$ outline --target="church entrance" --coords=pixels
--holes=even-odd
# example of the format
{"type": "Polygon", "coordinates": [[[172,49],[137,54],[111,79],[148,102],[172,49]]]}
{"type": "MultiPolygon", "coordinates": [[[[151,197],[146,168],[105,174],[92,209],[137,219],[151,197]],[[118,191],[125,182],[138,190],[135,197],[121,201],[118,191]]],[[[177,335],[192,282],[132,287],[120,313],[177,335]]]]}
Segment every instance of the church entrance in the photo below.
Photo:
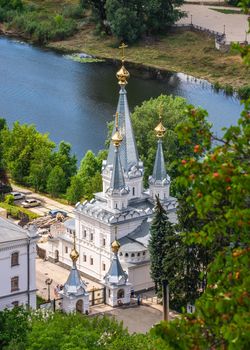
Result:
{"type": "Polygon", "coordinates": [[[77,301],[76,304],[76,311],[80,313],[83,313],[83,300],[81,299],[77,301]]]}
{"type": "Polygon", "coordinates": [[[124,289],[119,289],[117,293],[117,299],[120,299],[124,298],[124,289]]]}

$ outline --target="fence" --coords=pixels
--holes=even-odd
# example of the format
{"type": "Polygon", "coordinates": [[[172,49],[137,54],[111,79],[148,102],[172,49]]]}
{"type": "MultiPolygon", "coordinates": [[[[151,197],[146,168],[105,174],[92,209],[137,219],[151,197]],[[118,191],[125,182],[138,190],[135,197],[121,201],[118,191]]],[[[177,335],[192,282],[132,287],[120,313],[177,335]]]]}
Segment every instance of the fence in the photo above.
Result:
{"type": "MultiPolygon", "coordinates": [[[[208,34],[209,35],[213,36],[215,39],[215,48],[219,50],[228,50],[230,46],[234,41],[232,41],[226,40],[225,27],[224,25],[224,33],[216,31],[200,26],[196,25],[192,23],[186,24],[175,24],[171,27],[176,28],[181,28],[185,29],[201,31],[208,34]]],[[[237,43],[242,44],[248,44],[247,38],[243,41],[237,41],[237,43]]]]}

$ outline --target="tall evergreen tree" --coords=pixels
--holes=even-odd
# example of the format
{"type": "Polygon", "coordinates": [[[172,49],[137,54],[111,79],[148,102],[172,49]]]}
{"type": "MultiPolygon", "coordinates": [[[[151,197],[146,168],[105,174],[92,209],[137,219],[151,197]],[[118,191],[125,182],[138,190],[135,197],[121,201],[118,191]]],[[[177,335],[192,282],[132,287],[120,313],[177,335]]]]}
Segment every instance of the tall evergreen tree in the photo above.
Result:
{"type": "Polygon", "coordinates": [[[150,265],[151,276],[155,284],[156,293],[160,290],[163,277],[163,263],[166,252],[165,251],[165,247],[166,231],[168,220],[167,215],[165,210],[162,206],[160,202],[159,197],[156,196],[155,214],[154,215],[151,226],[150,231],[149,249],[151,266],[150,265]]]}

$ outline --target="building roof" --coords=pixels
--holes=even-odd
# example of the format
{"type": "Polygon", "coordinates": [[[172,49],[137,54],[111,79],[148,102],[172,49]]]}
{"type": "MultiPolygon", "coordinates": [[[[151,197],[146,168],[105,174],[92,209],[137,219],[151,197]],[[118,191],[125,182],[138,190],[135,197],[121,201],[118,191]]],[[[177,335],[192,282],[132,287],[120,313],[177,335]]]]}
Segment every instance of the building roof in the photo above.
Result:
{"type": "Polygon", "coordinates": [[[0,244],[7,243],[7,242],[25,239],[29,238],[28,237],[28,231],[19,226],[4,218],[0,217],[0,244]]]}
{"type": "Polygon", "coordinates": [[[87,293],[86,290],[87,286],[83,280],[82,280],[78,271],[75,263],[74,262],[70,272],[70,273],[66,282],[63,289],[62,294],[79,296],[80,295],[84,295],[87,293]]]}
{"type": "Polygon", "coordinates": [[[71,230],[75,230],[75,219],[73,218],[66,220],[63,224],[66,228],[67,229],[71,230]]]}
{"type": "MultiPolygon", "coordinates": [[[[139,162],[138,153],[133,131],[131,122],[130,115],[127,98],[127,93],[125,87],[121,86],[119,99],[118,103],[117,110],[119,117],[118,127],[123,137],[123,141],[120,147],[120,153],[121,163],[123,168],[125,172],[128,172],[133,166],[137,166],[139,162]]],[[[107,161],[107,165],[113,164],[114,154],[115,148],[112,142],[110,145],[108,157],[107,161]]],[[[113,134],[114,134],[116,128],[114,125],[113,134]]]]}
{"type": "Polygon", "coordinates": [[[112,174],[110,184],[109,190],[108,188],[107,193],[111,194],[115,193],[126,194],[128,193],[128,189],[126,188],[125,183],[123,171],[120,159],[119,150],[119,149],[120,148],[116,147],[114,155],[113,166],[112,174]]]}
{"type": "Polygon", "coordinates": [[[158,145],[156,155],[153,172],[153,174],[149,179],[150,184],[155,184],[153,183],[159,182],[160,183],[165,182],[165,184],[170,184],[170,178],[167,174],[165,166],[163,151],[162,146],[162,141],[160,138],[158,141],[158,145]]]}
{"type": "Polygon", "coordinates": [[[111,264],[109,270],[105,276],[104,277],[105,283],[111,285],[122,285],[126,284],[128,277],[127,273],[123,270],[118,257],[117,253],[114,253],[112,259],[111,264]]]}

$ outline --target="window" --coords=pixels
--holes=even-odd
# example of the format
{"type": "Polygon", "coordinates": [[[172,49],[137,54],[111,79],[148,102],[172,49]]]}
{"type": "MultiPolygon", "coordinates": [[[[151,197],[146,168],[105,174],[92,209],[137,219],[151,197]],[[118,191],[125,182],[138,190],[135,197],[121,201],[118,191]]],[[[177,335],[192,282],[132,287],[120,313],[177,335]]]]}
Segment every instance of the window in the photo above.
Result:
{"type": "Polygon", "coordinates": [[[18,307],[19,305],[19,301],[15,301],[13,303],[12,301],[12,305],[15,307],[18,307]]]}
{"type": "Polygon", "coordinates": [[[84,253],[83,258],[83,262],[86,262],[87,261],[87,257],[84,253]]]}
{"type": "Polygon", "coordinates": [[[65,249],[65,253],[68,253],[68,247],[66,245],[65,249]]]}
{"type": "Polygon", "coordinates": [[[93,241],[93,233],[91,233],[90,236],[90,240],[93,241]]]}
{"type": "Polygon", "coordinates": [[[11,278],[11,292],[19,290],[19,278],[18,276],[14,276],[16,277],[11,278]]]}
{"type": "Polygon", "coordinates": [[[93,265],[93,258],[91,256],[90,261],[90,265],[93,265]]]}
{"type": "Polygon", "coordinates": [[[147,255],[146,254],[145,250],[143,253],[143,256],[147,255]]]}
{"type": "Polygon", "coordinates": [[[118,208],[117,204],[116,202],[115,206],[116,210],[118,208]]]}
{"type": "Polygon", "coordinates": [[[128,257],[128,253],[125,253],[125,257],[128,257]]]}
{"type": "Polygon", "coordinates": [[[11,259],[11,266],[14,266],[19,265],[19,253],[17,252],[13,253],[12,252],[11,259]]]}
{"type": "Polygon", "coordinates": [[[83,238],[86,238],[87,234],[86,230],[84,228],[83,233],[83,238]]]}
{"type": "Polygon", "coordinates": [[[102,267],[104,272],[106,270],[106,266],[103,262],[102,267]]]}
{"type": "Polygon", "coordinates": [[[135,194],[135,187],[133,187],[132,189],[133,197],[135,194]]]}
{"type": "Polygon", "coordinates": [[[121,252],[118,254],[121,256],[124,254],[121,252]]]}
{"type": "Polygon", "coordinates": [[[138,258],[140,255],[140,253],[137,253],[138,258]]]}
{"type": "Polygon", "coordinates": [[[131,257],[134,257],[136,255],[133,253],[132,252],[131,257]]]}
{"type": "Polygon", "coordinates": [[[107,239],[103,238],[103,246],[107,245],[106,244],[106,240],[107,239]]]}
{"type": "Polygon", "coordinates": [[[109,298],[111,296],[111,292],[109,288],[108,292],[109,298]]]}

